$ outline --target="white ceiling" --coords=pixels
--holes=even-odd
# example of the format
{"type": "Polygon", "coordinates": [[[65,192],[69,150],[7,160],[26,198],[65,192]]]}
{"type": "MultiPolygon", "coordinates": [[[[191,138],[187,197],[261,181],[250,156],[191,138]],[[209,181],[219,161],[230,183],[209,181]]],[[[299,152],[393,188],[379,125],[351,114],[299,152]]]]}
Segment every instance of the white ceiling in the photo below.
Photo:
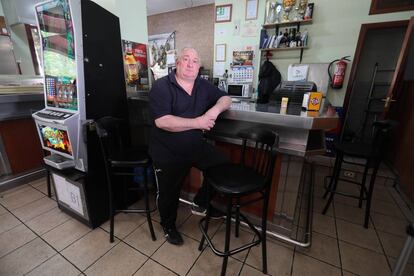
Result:
{"type": "Polygon", "coordinates": [[[146,0],[147,4],[147,16],[152,15],[177,10],[194,7],[204,5],[210,4],[214,3],[214,0],[146,0]]]}

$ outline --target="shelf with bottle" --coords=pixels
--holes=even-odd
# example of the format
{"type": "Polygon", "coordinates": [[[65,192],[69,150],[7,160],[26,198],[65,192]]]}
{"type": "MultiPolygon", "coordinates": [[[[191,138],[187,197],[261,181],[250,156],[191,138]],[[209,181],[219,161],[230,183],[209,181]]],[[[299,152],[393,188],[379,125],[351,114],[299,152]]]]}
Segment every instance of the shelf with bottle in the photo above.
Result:
{"type": "Polygon", "coordinates": [[[285,26],[296,25],[299,27],[301,25],[312,24],[312,19],[304,19],[306,20],[290,21],[283,22],[271,23],[263,24],[262,27],[266,29],[270,29],[277,28],[281,26],[285,26]]]}

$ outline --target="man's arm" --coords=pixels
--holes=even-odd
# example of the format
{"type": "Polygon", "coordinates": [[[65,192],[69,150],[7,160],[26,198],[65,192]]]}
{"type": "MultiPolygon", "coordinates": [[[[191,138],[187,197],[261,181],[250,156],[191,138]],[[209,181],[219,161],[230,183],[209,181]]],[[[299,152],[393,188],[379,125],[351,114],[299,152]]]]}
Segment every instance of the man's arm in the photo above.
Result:
{"type": "Polygon", "coordinates": [[[213,107],[208,110],[204,115],[194,118],[184,118],[172,115],[166,115],[159,118],[154,121],[157,127],[167,131],[173,132],[177,132],[189,130],[194,129],[209,130],[214,127],[215,121],[220,113],[226,110],[230,107],[232,101],[230,97],[226,96],[222,96],[216,103],[213,107]]]}
{"type": "Polygon", "coordinates": [[[219,98],[214,106],[209,109],[204,115],[208,117],[210,119],[216,120],[219,114],[225,111],[230,108],[232,101],[230,97],[228,96],[223,96],[219,98]]]}
{"type": "Polygon", "coordinates": [[[172,115],[166,115],[159,118],[155,120],[155,124],[157,127],[167,131],[174,132],[179,132],[193,129],[210,130],[214,125],[214,120],[209,118],[205,114],[195,118],[184,118],[172,115]]]}

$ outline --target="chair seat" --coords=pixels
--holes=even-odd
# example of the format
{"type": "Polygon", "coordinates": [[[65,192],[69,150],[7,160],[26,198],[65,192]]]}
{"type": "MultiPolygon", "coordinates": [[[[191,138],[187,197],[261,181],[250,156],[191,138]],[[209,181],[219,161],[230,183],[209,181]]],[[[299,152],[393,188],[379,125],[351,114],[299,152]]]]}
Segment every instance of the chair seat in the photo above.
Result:
{"type": "Polygon", "coordinates": [[[373,152],[372,149],[372,145],[365,143],[342,142],[335,141],[334,144],[335,149],[342,152],[346,155],[354,156],[355,157],[368,158],[372,158],[377,156],[379,152],[373,152]]]}
{"type": "Polygon", "coordinates": [[[265,185],[265,178],[260,174],[250,168],[234,164],[227,164],[223,165],[217,166],[207,169],[205,176],[209,184],[212,186],[219,192],[230,195],[240,195],[253,192],[258,191],[263,189],[265,185]]]}
{"type": "Polygon", "coordinates": [[[141,166],[145,165],[149,163],[149,157],[146,151],[138,149],[125,149],[125,150],[118,152],[114,152],[111,154],[112,158],[110,161],[112,166],[115,167],[122,167],[131,166],[129,167],[141,166]]]}

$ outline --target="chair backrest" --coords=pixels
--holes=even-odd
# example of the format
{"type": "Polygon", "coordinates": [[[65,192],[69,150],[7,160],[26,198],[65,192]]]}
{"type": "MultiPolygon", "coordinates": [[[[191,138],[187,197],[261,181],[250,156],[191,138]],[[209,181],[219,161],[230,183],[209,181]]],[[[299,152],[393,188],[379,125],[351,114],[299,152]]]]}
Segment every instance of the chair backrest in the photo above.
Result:
{"type": "Polygon", "coordinates": [[[107,116],[96,120],[96,130],[101,148],[101,150],[106,163],[109,160],[113,157],[114,153],[118,153],[123,151],[126,147],[126,141],[125,134],[123,130],[125,128],[125,124],[124,120],[113,117],[107,116]]]}
{"type": "Polygon", "coordinates": [[[254,127],[242,130],[237,134],[242,140],[242,149],[240,163],[243,166],[251,167],[262,175],[265,176],[266,180],[271,181],[274,167],[277,155],[277,151],[279,142],[279,135],[267,129],[258,127],[254,127]]]}
{"type": "Polygon", "coordinates": [[[374,132],[372,144],[372,152],[374,156],[382,156],[385,152],[385,146],[387,142],[390,135],[391,131],[397,124],[397,122],[389,120],[382,120],[380,121],[375,121],[373,124],[373,130],[374,132]]]}

